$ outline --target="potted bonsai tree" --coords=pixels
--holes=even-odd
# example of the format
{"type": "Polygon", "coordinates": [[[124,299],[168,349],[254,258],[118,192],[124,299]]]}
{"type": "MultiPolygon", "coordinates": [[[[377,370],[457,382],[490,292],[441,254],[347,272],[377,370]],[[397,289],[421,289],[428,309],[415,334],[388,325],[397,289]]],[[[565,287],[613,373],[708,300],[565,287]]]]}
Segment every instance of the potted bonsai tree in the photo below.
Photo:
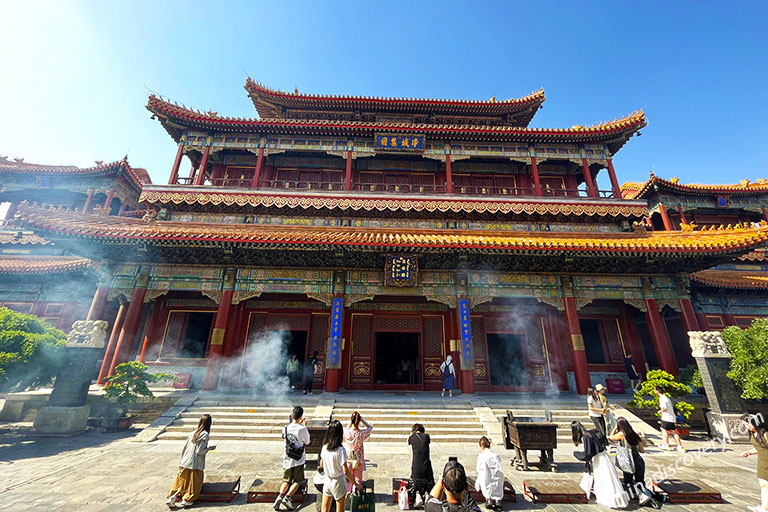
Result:
{"type": "MultiPolygon", "coordinates": [[[[654,391],[654,387],[659,386],[671,399],[682,397],[691,393],[691,388],[683,383],[677,381],[674,376],[662,370],[653,370],[647,373],[647,380],[643,382],[640,388],[635,394],[632,400],[625,405],[629,408],[646,409],[654,411],[654,415],[658,417],[659,400],[654,391]]],[[[687,438],[690,432],[690,426],[684,421],[689,419],[694,410],[694,406],[684,401],[677,401],[675,404],[675,409],[683,421],[678,423],[678,430],[682,438],[687,438]]]]}
{"type": "Polygon", "coordinates": [[[104,388],[104,396],[112,407],[107,407],[104,413],[102,425],[107,430],[121,429],[130,427],[133,420],[127,413],[129,405],[135,402],[141,397],[150,398],[154,396],[148,385],[152,383],[177,379],[175,375],[162,373],[151,374],[147,372],[148,366],[138,361],[130,361],[116,366],[114,375],[107,378],[104,388]]]}

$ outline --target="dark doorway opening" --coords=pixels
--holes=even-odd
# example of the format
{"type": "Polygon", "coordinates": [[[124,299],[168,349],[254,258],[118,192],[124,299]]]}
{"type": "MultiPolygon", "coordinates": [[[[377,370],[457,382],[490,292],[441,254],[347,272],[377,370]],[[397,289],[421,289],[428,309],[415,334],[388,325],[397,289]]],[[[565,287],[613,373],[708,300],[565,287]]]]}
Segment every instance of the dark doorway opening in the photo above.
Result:
{"type": "Polygon", "coordinates": [[[636,311],[633,316],[634,321],[642,344],[645,357],[649,369],[654,369],[659,368],[658,360],[644,312],[636,311]]]}
{"type": "Polygon", "coordinates": [[[606,359],[600,330],[599,321],[594,319],[580,319],[579,323],[584,343],[586,358],[588,364],[606,364],[606,359]]]}
{"type": "Polygon", "coordinates": [[[209,312],[205,313],[199,312],[189,313],[187,326],[182,344],[181,353],[179,357],[186,358],[204,358],[206,354],[206,350],[212,327],[215,313],[209,312]]]}
{"type": "Polygon", "coordinates": [[[281,334],[286,358],[290,358],[294,353],[300,362],[303,362],[306,356],[307,331],[299,330],[293,331],[276,331],[276,333],[281,334]]]}
{"type": "Polygon", "coordinates": [[[523,353],[523,344],[526,338],[521,334],[486,334],[490,372],[490,381],[492,386],[527,386],[529,382],[529,376],[525,364],[523,353]]]}
{"type": "Polygon", "coordinates": [[[419,367],[419,333],[385,332],[377,332],[375,340],[376,351],[375,358],[376,363],[375,374],[375,384],[395,384],[412,385],[420,383],[419,367]]]}

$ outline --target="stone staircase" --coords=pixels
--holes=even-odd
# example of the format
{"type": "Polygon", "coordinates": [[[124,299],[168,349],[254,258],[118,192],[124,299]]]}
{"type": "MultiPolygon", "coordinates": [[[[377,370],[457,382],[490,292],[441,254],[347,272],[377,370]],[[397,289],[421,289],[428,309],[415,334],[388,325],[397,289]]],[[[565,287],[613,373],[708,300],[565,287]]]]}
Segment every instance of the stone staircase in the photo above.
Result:
{"type": "Polygon", "coordinates": [[[420,407],[405,408],[401,406],[370,408],[354,408],[337,405],[333,411],[333,418],[347,424],[353,411],[358,411],[366,421],[370,422],[375,427],[369,442],[388,442],[405,443],[411,432],[413,424],[418,423],[422,424],[434,442],[450,443],[476,442],[480,437],[488,433],[470,404],[463,408],[434,408],[420,407]]]}
{"type": "Polygon", "coordinates": [[[552,400],[537,400],[533,397],[497,396],[478,397],[460,402],[412,398],[408,400],[382,396],[380,400],[374,399],[361,402],[345,400],[341,397],[294,398],[284,407],[267,406],[256,398],[201,395],[177,410],[179,414],[170,416],[166,424],[156,429],[158,440],[184,440],[195,427],[201,415],[207,413],[213,415],[214,421],[211,437],[214,442],[224,440],[280,441],[283,426],[287,423],[293,405],[303,405],[306,419],[325,420],[331,416],[346,425],[353,411],[357,411],[375,427],[370,442],[381,443],[405,443],[415,422],[423,424],[433,440],[440,443],[476,443],[480,436],[487,435],[496,443],[503,443],[502,421],[507,409],[511,409],[516,417],[543,417],[545,410],[549,410],[558,426],[558,441],[564,445],[571,442],[570,423],[578,420],[588,428],[592,426],[583,398],[576,396],[552,400]]]}
{"type": "MultiPolygon", "coordinates": [[[[308,404],[304,405],[306,419],[326,419],[330,416],[346,425],[353,411],[357,411],[375,427],[370,442],[386,442],[405,443],[415,422],[423,424],[433,440],[443,443],[477,442],[478,437],[489,434],[470,404],[466,404],[462,407],[447,409],[423,407],[402,408],[402,406],[354,407],[347,405],[334,405],[332,401],[308,404]]],[[[227,440],[280,441],[283,427],[287,422],[293,406],[275,407],[259,405],[246,399],[210,399],[202,398],[196,400],[182,412],[156,437],[160,440],[184,440],[196,426],[202,414],[211,414],[214,420],[211,435],[212,442],[227,440]]]]}

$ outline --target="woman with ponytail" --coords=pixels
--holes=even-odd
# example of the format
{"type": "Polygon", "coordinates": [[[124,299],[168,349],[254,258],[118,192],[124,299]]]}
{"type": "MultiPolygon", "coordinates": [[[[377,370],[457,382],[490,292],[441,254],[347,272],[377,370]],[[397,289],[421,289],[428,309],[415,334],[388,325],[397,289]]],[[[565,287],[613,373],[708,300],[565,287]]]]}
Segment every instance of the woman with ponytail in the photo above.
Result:
{"type": "MultiPolygon", "coordinates": [[[[344,438],[349,447],[349,464],[356,483],[362,484],[363,472],[365,468],[365,464],[364,441],[369,438],[373,429],[371,425],[363,419],[359,412],[356,411],[352,413],[349,424],[344,431],[344,438]],[[362,423],[363,428],[359,427],[362,423]]],[[[353,484],[348,482],[348,492],[352,492],[353,488],[353,484]]]]}
{"type": "Polygon", "coordinates": [[[183,449],[179,470],[166,503],[169,508],[179,507],[184,508],[190,507],[198,498],[201,492],[204,478],[205,460],[207,452],[215,449],[215,446],[208,446],[212,417],[208,414],[204,414],[200,419],[196,430],[191,433],[187,439],[183,449]]]}

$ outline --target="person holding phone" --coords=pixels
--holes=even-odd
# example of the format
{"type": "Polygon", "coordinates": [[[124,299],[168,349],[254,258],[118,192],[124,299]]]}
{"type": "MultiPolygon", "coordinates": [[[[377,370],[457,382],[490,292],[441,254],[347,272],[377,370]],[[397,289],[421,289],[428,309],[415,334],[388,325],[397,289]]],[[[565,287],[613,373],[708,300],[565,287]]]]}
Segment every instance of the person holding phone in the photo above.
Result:
{"type": "Polygon", "coordinates": [[[273,505],[274,510],[279,510],[281,505],[288,510],[293,510],[292,497],[298,490],[304,479],[304,470],[306,459],[305,446],[310,443],[310,436],[306,425],[307,421],[303,416],[303,407],[297,406],[292,409],[291,422],[283,429],[283,438],[286,444],[286,449],[283,455],[283,481],[277,497],[273,505]]]}

